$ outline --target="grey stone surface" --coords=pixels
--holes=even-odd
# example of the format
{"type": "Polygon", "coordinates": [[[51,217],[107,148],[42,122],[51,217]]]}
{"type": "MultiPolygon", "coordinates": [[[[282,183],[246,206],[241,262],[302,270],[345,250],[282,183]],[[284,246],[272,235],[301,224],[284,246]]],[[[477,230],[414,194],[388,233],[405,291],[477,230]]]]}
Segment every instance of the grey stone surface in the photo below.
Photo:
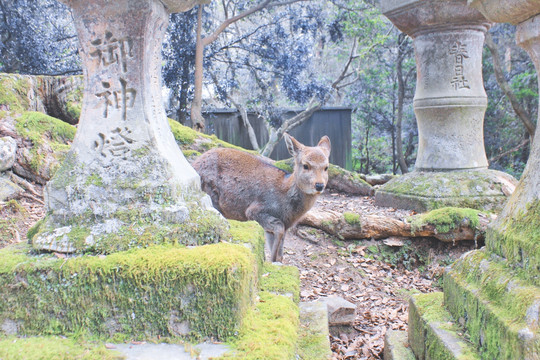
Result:
{"type": "MultiPolygon", "coordinates": [[[[208,196],[200,190],[199,176],[183,156],[175,141],[166,118],[161,97],[161,43],[168,24],[168,13],[178,11],[185,11],[196,4],[197,0],[89,0],[64,0],[72,9],[78,34],[85,78],[82,112],[76,136],[65,160],[45,189],[45,200],[49,214],[33,243],[36,249],[59,251],[70,247],[51,247],[54,228],[72,224],[92,233],[90,243],[101,244],[101,239],[115,231],[109,220],[128,217],[151,218],[146,227],[161,224],[174,226],[180,223],[205,220],[204,212],[209,212],[226,228],[225,220],[217,218],[208,196]],[[198,216],[191,216],[195,210],[198,216]]],[[[74,251],[87,251],[75,247],[74,251]]],[[[69,233],[67,242],[73,237],[69,233]]],[[[142,226],[139,233],[144,233],[142,226]]]]}
{"type": "Polygon", "coordinates": [[[137,345],[133,344],[111,344],[111,350],[117,351],[124,355],[126,360],[205,360],[220,357],[230,350],[226,345],[220,344],[202,343],[194,346],[195,351],[190,351],[190,345],[167,344],[163,343],[159,344],[142,343],[137,345]]]}
{"type": "Polygon", "coordinates": [[[17,146],[16,141],[12,138],[8,136],[0,138],[0,172],[8,170],[12,167],[15,161],[16,155],[17,146]]]}
{"type": "Polygon", "coordinates": [[[355,317],[356,305],[340,297],[336,296],[332,296],[325,298],[320,299],[327,305],[328,317],[328,323],[330,326],[351,325],[354,321],[355,317]]]}
{"type": "Polygon", "coordinates": [[[381,186],[375,194],[375,201],[377,206],[384,206],[414,210],[418,212],[423,212],[447,206],[473,208],[483,210],[500,211],[517,186],[517,180],[505,173],[493,170],[480,169],[482,170],[439,172],[412,172],[396,178],[381,186]]]}
{"type": "Polygon", "coordinates": [[[19,326],[18,323],[10,319],[5,319],[2,323],[0,327],[0,331],[4,333],[6,335],[17,335],[19,326]]]}
{"type": "Polygon", "coordinates": [[[415,171],[436,171],[487,168],[488,164],[484,149],[483,126],[484,115],[487,105],[487,97],[483,86],[482,73],[482,52],[485,32],[491,25],[478,10],[467,7],[467,0],[451,1],[429,0],[413,1],[382,0],[382,6],[384,13],[396,26],[414,39],[417,69],[417,82],[414,100],[414,108],[418,125],[419,141],[417,158],[415,166],[415,171]]]}
{"type": "Polygon", "coordinates": [[[16,184],[11,181],[4,176],[0,176],[0,201],[6,201],[15,198],[17,198],[24,190],[16,184]]]}
{"type": "Polygon", "coordinates": [[[494,22],[507,22],[516,25],[538,14],[538,8],[539,2],[536,0],[503,0],[505,1],[497,0],[496,1],[490,0],[468,0],[469,7],[470,6],[477,9],[485,15],[490,20],[494,22]]]}

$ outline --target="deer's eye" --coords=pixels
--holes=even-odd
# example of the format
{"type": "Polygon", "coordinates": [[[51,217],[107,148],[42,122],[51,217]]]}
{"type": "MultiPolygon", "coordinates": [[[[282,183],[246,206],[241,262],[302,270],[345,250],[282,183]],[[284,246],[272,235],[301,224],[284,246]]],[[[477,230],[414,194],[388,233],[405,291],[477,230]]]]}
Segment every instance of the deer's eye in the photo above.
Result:
{"type": "Polygon", "coordinates": [[[309,165],[305,164],[304,163],[303,167],[305,170],[309,170],[309,165]]]}
{"type": "Polygon", "coordinates": [[[329,166],[325,167],[324,171],[328,171],[328,167],[329,166]]]}

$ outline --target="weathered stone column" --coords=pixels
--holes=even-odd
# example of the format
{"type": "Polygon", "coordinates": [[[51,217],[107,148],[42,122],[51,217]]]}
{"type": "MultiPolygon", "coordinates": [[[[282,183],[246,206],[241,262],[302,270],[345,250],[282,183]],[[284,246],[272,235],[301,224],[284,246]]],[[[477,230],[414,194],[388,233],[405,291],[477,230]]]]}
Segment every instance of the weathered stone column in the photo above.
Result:
{"type": "Polygon", "coordinates": [[[189,10],[198,0],[62,0],[72,8],[79,38],[85,82],[82,112],[76,136],[69,154],[46,188],[46,202],[49,213],[33,240],[34,248],[68,252],[85,251],[109,252],[166,241],[177,241],[188,244],[217,241],[225,223],[211,207],[209,198],[200,191],[199,177],[183,156],[175,142],[166,118],[161,99],[161,44],[168,22],[168,13],[189,10]]]}
{"type": "Polygon", "coordinates": [[[487,97],[483,86],[482,71],[482,52],[485,33],[490,28],[490,22],[477,10],[467,7],[466,0],[382,0],[382,11],[399,29],[414,39],[417,68],[417,82],[414,100],[414,108],[417,120],[419,136],[418,152],[414,172],[391,182],[382,188],[377,195],[377,203],[381,205],[411,208],[421,211],[448,205],[494,208],[506,200],[503,186],[510,194],[514,186],[512,178],[499,172],[486,171],[488,164],[484,147],[483,126],[484,114],[487,107],[487,97]],[[462,170],[480,170],[463,174],[462,170]],[[440,174],[423,172],[445,172],[440,174]]]}

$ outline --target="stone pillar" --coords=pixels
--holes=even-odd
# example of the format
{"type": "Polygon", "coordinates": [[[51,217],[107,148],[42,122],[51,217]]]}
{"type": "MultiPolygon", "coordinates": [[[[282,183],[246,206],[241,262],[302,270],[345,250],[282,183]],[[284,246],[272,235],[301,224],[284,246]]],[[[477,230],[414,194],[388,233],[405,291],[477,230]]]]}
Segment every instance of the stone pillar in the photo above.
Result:
{"type": "Polygon", "coordinates": [[[201,192],[198,175],[185,159],[174,140],[166,118],[161,99],[161,45],[167,26],[169,12],[186,11],[196,4],[198,0],[62,0],[72,8],[79,39],[85,82],[82,111],[77,133],[70,152],[52,180],[48,183],[45,194],[49,214],[32,242],[37,249],[71,252],[84,251],[110,252],[169,240],[190,244],[218,240],[225,223],[212,208],[208,197],[201,192]]]}
{"type": "Polygon", "coordinates": [[[382,11],[399,29],[414,39],[417,68],[417,82],[414,100],[414,108],[417,120],[419,136],[418,152],[414,172],[389,183],[378,192],[376,200],[379,205],[411,208],[422,211],[444,206],[467,206],[481,208],[499,208],[506,198],[503,186],[511,193],[515,184],[513,178],[498,172],[486,171],[488,164],[484,147],[483,127],[484,115],[487,105],[487,97],[483,86],[482,71],[482,52],[485,33],[491,24],[480,12],[467,6],[466,0],[382,0],[382,11]],[[445,172],[441,174],[430,173],[422,175],[422,172],[445,172]],[[482,170],[473,172],[463,173],[463,170],[482,170]]]}

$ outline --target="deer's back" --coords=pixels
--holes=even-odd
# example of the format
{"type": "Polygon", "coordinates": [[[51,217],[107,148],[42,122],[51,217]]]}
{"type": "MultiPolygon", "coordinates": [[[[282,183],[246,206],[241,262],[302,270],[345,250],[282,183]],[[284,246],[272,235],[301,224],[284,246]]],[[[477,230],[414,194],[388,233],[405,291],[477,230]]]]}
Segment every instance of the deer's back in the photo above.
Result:
{"type": "Polygon", "coordinates": [[[265,211],[278,217],[284,210],[287,200],[288,182],[290,175],[253,155],[245,152],[233,149],[218,148],[210,150],[202,155],[194,162],[193,166],[200,176],[202,189],[209,194],[214,205],[226,218],[245,221],[247,208],[254,204],[265,208],[265,211]]]}

